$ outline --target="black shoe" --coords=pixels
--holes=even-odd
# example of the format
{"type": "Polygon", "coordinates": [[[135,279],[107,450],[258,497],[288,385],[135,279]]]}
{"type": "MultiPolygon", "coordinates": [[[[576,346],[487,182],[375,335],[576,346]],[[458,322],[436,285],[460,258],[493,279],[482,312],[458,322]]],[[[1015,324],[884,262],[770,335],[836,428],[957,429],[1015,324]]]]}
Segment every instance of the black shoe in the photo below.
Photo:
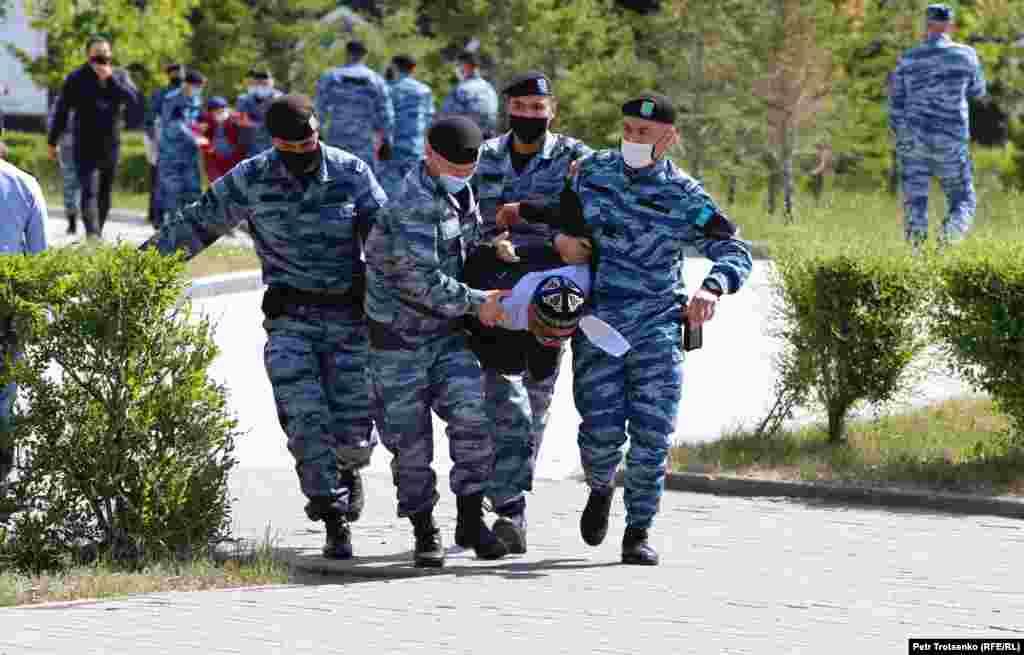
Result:
{"type": "Polygon", "coordinates": [[[444,566],[445,553],[439,530],[434,521],[431,511],[426,511],[409,517],[414,529],[415,539],[414,566],[435,568],[444,566]]]}
{"type": "Polygon", "coordinates": [[[466,547],[472,547],[479,558],[487,560],[498,559],[508,554],[508,547],[501,541],[496,538],[494,534],[485,524],[483,518],[482,504],[483,498],[481,494],[457,497],[457,505],[458,509],[456,534],[461,533],[466,547]]]}
{"type": "Polygon", "coordinates": [[[653,566],[659,564],[659,557],[657,553],[648,543],[648,535],[646,529],[627,527],[623,536],[622,549],[622,564],[645,565],[653,566]]]}
{"type": "Polygon", "coordinates": [[[351,530],[342,516],[325,519],[326,535],[326,541],[322,551],[323,556],[329,559],[345,560],[353,558],[353,551],[351,543],[351,530]]]}
{"type": "Polygon", "coordinates": [[[580,521],[580,529],[583,540],[590,546],[597,546],[601,544],[607,535],[610,510],[614,495],[614,488],[610,488],[605,494],[592,489],[586,506],[582,513],[580,521]]]}
{"type": "Polygon", "coordinates": [[[68,223],[67,232],[68,235],[73,235],[77,233],[77,212],[67,212],[67,219],[68,223]]]}
{"type": "Polygon", "coordinates": [[[363,481],[360,472],[356,470],[345,470],[340,472],[339,477],[341,484],[349,488],[349,507],[348,511],[345,515],[346,520],[350,522],[355,522],[359,519],[364,508],[365,500],[363,481]]]}
{"type": "Polygon", "coordinates": [[[493,525],[492,530],[495,536],[506,545],[510,554],[525,554],[527,550],[526,523],[524,514],[515,516],[499,516],[493,525]]]}

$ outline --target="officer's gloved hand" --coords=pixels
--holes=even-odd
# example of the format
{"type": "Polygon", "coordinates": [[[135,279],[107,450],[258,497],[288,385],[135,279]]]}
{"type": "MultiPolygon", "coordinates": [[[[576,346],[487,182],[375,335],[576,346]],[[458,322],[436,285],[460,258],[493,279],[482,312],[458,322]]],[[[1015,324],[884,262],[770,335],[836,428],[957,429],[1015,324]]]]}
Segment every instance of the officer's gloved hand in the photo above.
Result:
{"type": "Polygon", "coordinates": [[[390,141],[385,140],[382,144],[379,151],[378,157],[380,161],[386,161],[391,159],[392,153],[392,147],[390,141]]]}

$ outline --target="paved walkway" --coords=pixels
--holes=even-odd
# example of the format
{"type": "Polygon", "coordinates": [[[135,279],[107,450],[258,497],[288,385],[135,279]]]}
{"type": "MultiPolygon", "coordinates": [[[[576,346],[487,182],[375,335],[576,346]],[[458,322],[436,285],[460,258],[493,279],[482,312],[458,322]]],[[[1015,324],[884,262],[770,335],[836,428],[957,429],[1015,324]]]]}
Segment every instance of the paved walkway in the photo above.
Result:
{"type": "MultiPolygon", "coordinates": [[[[599,548],[587,548],[578,537],[578,515],[587,495],[582,485],[568,481],[540,483],[531,498],[530,553],[496,562],[480,562],[454,547],[446,568],[424,574],[408,566],[411,538],[408,523],[394,518],[393,488],[387,475],[369,478],[366,516],[356,525],[357,558],[344,576],[306,576],[290,586],[248,590],[159,594],[52,609],[0,610],[1,654],[344,653],[539,653],[904,653],[908,637],[1024,636],[1024,577],[1019,564],[1024,545],[1024,524],[1012,520],[887,511],[673,493],[666,495],[652,537],[663,558],[659,568],[626,567],[617,563],[622,527],[621,503],[616,503],[609,539],[599,548]]],[[[304,566],[326,563],[315,554],[323,536],[299,516],[302,504],[292,471],[240,470],[233,481],[241,532],[255,535],[269,522],[304,566]]],[[[445,489],[439,512],[446,543],[451,544],[455,502],[445,489]]]]}

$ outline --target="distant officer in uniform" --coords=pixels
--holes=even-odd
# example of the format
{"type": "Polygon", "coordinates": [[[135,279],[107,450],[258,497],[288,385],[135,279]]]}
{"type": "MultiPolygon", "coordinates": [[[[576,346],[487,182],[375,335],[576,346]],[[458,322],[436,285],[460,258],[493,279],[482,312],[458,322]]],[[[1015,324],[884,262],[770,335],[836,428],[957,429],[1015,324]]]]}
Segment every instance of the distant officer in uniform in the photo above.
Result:
{"type": "Polygon", "coordinates": [[[902,177],[905,237],[917,251],[929,235],[927,209],[930,180],[933,175],[938,177],[947,199],[948,208],[939,244],[960,242],[972,226],[976,205],[969,148],[969,122],[968,99],[986,95],[986,84],[978,54],[969,46],[953,42],[947,34],[953,30],[953,10],[945,4],[932,4],[926,9],[927,33],[924,43],[908,50],[901,57],[891,78],[889,123],[895,139],[902,177]]]}
{"type": "Polygon", "coordinates": [[[239,123],[243,133],[242,142],[248,157],[257,155],[271,147],[271,138],[265,124],[265,114],[273,100],[283,95],[281,91],[275,88],[273,77],[269,71],[257,69],[250,71],[252,83],[250,91],[239,98],[236,110],[239,115],[239,123]]]}
{"type": "Polygon", "coordinates": [[[445,552],[432,511],[439,497],[433,467],[432,409],[446,422],[452,466],[450,488],[457,498],[457,530],[482,559],[502,558],[508,551],[483,522],[482,503],[494,463],[494,438],[487,421],[480,364],[470,349],[460,323],[465,315],[477,314],[483,324],[491,326],[504,317],[499,298],[507,292],[476,290],[459,281],[465,262],[480,240],[480,220],[475,197],[468,183],[476,167],[482,136],[476,124],[462,116],[437,121],[427,134],[426,159],[405,180],[380,216],[367,243],[368,284],[366,306],[370,335],[369,378],[374,418],[385,446],[393,454],[392,469],[398,495],[398,516],[410,518],[415,533],[415,566],[443,566],[445,552]]]}
{"type": "Polygon", "coordinates": [[[158,224],[157,207],[158,181],[158,153],[161,128],[159,124],[162,113],[163,100],[169,93],[179,88],[183,82],[184,68],[179,62],[165,66],[165,72],[168,77],[168,85],[153,92],[147,105],[143,125],[143,135],[146,157],[149,164],[149,171],[150,193],[147,219],[150,224],[154,225],[158,224]]]}
{"type": "Polygon", "coordinates": [[[390,69],[397,71],[395,80],[389,83],[389,90],[395,113],[395,136],[390,160],[381,164],[381,183],[389,197],[395,193],[403,178],[424,158],[424,147],[426,131],[432,121],[434,113],[434,98],[431,88],[415,78],[416,61],[411,55],[399,55],[393,58],[390,69]]]}
{"type": "Polygon", "coordinates": [[[626,528],[622,544],[623,563],[657,565],[658,557],[647,538],[663,492],[668,451],[675,428],[682,386],[682,332],[684,316],[695,327],[712,318],[720,294],[737,292],[750,274],[752,262],[748,244],[738,239],[738,230],[697,182],[663,156],[679,137],[674,125],[676,112],[669,98],[648,91],[623,105],[623,139],[619,150],[602,150],[581,161],[558,211],[565,215],[571,206],[591,230],[595,264],[591,295],[593,313],[621,333],[632,346],[622,358],[612,356],[582,337],[573,339],[574,399],[582,418],[579,439],[583,468],[591,493],[580,523],[583,540],[594,547],[605,539],[614,491],[614,473],[622,458],[621,447],[629,439],[625,473],[626,528]],[[682,271],[685,246],[694,244],[713,264],[700,289],[687,301],[682,271]]]}
{"type": "Polygon", "coordinates": [[[496,134],[499,103],[497,93],[491,84],[480,75],[478,54],[465,51],[459,54],[456,71],[459,82],[444,100],[441,111],[443,115],[461,115],[469,117],[475,121],[481,129],[485,138],[491,138],[496,134]]]}
{"type": "MultiPolygon", "coordinates": [[[[546,244],[555,232],[545,224],[518,222],[521,202],[557,205],[572,163],[592,153],[590,148],[578,140],[548,130],[558,110],[550,79],[541,71],[528,71],[515,77],[504,89],[511,130],[504,135],[489,140],[482,146],[480,161],[474,181],[480,200],[484,241],[491,241],[511,224],[510,240],[515,247],[522,248],[546,244]],[[496,220],[500,213],[504,222],[500,227],[496,220]]],[[[533,473],[547,423],[557,377],[557,367],[555,375],[537,380],[528,370],[522,380],[491,370],[486,371],[488,403],[501,405],[500,398],[518,398],[518,391],[510,387],[525,383],[529,399],[526,409],[531,427],[528,442],[523,443],[517,430],[511,429],[520,423],[508,414],[517,412],[515,407],[496,407],[491,410],[507,418],[497,424],[497,448],[495,476],[489,498],[499,517],[493,528],[515,553],[525,552],[525,492],[532,488],[533,473]]],[[[559,349],[559,363],[564,349],[559,349]]]]}
{"type": "Polygon", "coordinates": [[[166,95],[162,104],[161,128],[158,159],[158,206],[159,210],[158,225],[162,223],[165,217],[198,198],[201,193],[200,163],[200,149],[207,144],[207,139],[196,133],[195,129],[203,110],[202,91],[206,81],[202,74],[194,70],[188,70],[182,87],[166,95]]]}
{"type": "Polygon", "coordinates": [[[374,151],[377,132],[381,135],[380,161],[386,161],[391,157],[394,140],[395,114],[387,83],[382,77],[363,63],[367,53],[365,45],[359,41],[351,41],[345,46],[350,61],[345,65],[328,71],[322,75],[317,84],[315,100],[318,115],[326,125],[326,143],[354,154],[376,170],[374,151]]]}
{"type": "Polygon", "coordinates": [[[268,287],[263,302],[268,337],[264,356],[280,419],[307,503],[305,512],[311,521],[325,521],[327,537],[323,555],[343,560],[352,557],[350,522],[358,519],[364,501],[359,470],[368,464],[376,441],[372,433],[366,377],[367,332],[362,307],[365,279],[361,248],[378,211],[387,199],[368,166],[352,155],[320,143],[311,98],[292,94],[277,98],[267,111],[266,122],[274,148],[244,161],[211,186],[199,202],[183,208],[145,246],[170,254],[182,247],[191,258],[242,222],[247,220],[268,287]]]}
{"type": "MultiPolygon", "coordinates": [[[[65,128],[58,147],[58,163],[62,176],[62,185],[65,215],[68,223],[67,234],[75,234],[77,230],[77,219],[81,206],[81,189],[74,161],[73,130],[65,128]]],[[[57,101],[51,107],[48,116],[47,132],[52,128],[57,101]]],[[[68,115],[68,126],[73,125],[74,119],[74,110],[69,110],[68,115]]]]}

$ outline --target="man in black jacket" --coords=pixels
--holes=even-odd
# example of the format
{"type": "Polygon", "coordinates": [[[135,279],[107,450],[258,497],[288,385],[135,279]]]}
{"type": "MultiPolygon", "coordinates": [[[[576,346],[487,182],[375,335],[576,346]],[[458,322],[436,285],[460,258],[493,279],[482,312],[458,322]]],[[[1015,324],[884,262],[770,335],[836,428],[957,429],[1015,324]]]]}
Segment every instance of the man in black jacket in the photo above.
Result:
{"type": "Polygon", "coordinates": [[[87,45],[88,62],[69,74],[63,84],[48,139],[50,159],[56,160],[58,143],[66,124],[68,111],[74,108],[74,157],[81,186],[83,219],[88,237],[99,238],[110,209],[110,198],[119,154],[121,110],[131,113],[138,111],[142,101],[141,96],[124,70],[113,70],[111,45],[105,38],[93,37],[87,45]]]}

